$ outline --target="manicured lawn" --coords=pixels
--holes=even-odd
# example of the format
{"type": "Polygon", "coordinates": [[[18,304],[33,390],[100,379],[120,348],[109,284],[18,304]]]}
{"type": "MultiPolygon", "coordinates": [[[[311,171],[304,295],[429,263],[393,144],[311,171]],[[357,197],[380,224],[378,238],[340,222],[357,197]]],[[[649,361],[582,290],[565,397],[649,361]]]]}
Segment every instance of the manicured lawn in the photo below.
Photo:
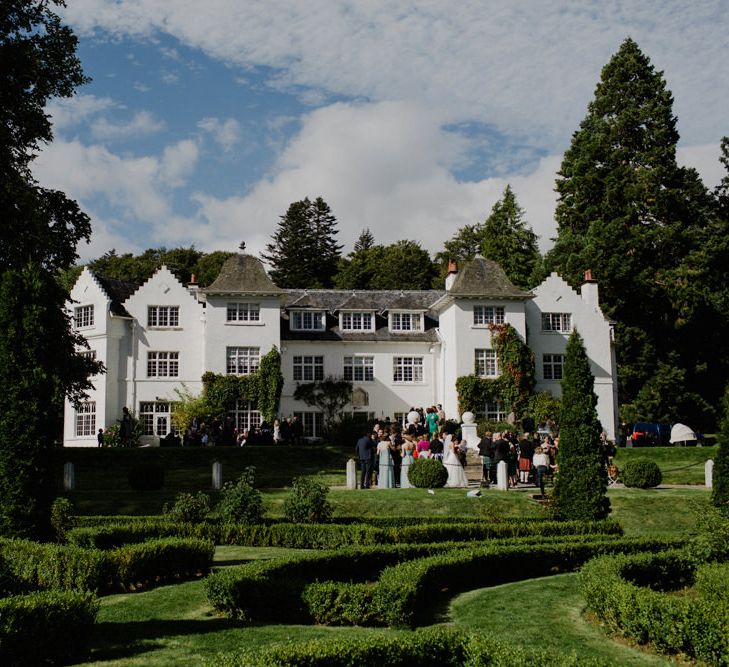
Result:
{"type": "Polygon", "coordinates": [[[615,665],[668,665],[673,664],[664,658],[646,653],[609,638],[597,627],[588,622],[583,616],[584,603],[577,588],[577,575],[571,573],[536,579],[466,592],[453,599],[449,608],[449,620],[456,626],[488,632],[520,646],[575,653],[580,656],[608,661],[615,665]]]}
{"type": "Polygon", "coordinates": [[[617,455],[614,462],[620,468],[628,461],[636,459],[647,459],[655,461],[662,471],[664,484],[680,484],[703,485],[705,481],[704,474],[704,465],[707,459],[715,459],[719,447],[715,445],[710,447],[657,447],[619,448],[617,455]]]}

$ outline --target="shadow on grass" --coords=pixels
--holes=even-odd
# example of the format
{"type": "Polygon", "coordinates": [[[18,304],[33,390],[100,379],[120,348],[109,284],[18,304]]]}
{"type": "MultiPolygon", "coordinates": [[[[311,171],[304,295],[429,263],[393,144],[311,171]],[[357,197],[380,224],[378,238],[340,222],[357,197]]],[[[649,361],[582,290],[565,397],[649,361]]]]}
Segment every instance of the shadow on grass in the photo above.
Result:
{"type": "Polygon", "coordinates": [[[203,635],[242,627],[240,623],[231,619],[215,618],[208,620],[158,620],[119,622],[101,622],[96,624],[91,642],[91,659],[98,661],[115,660],[134,656],[162,648],[162,644],[158,640],[167,637],[180,636],[203,635]]]}

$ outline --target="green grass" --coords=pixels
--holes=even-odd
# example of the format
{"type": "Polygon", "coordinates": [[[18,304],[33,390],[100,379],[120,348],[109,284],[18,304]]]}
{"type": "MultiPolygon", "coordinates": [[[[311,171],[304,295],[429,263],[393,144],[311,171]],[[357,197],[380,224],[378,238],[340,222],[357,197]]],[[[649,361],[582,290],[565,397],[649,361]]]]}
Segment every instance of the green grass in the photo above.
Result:
{"type": "Polygon", "coordinates": [[[563,574],[466,592],[453,599],[449,608],[449,620],[458,627],[489,632],[520,646],[546,649],[550,651],[573,652],[583,657],[599,659],[615,665],[671,665],[669,661],[662,657],[651,655],[609,638],[583,616],[584,603],[578,590],[576,574],[563,574]]]}
{"type": "Polygon", "coordinates": [[[657,447],[619,448],[614,461],[619,468],[625,465],[627,461],[638,459],[649,459],[657,463],[663,475],[663,484],[674,484],[703,485],[705,481],[704,474],[704,465],[707,459],[715,459],[718,449],[717,445],[709,447],[657,447]]]}

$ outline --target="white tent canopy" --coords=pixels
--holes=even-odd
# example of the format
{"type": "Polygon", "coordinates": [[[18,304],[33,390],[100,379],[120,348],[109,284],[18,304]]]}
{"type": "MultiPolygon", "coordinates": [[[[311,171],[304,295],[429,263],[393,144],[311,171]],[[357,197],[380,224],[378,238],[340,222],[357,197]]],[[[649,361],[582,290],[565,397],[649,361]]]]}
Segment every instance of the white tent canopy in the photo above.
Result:
{"type": "Polygon", "coordinates": [[[677,423],[672,426],[670,440],[672,444],[691,441],[697,441],[697,434],[689,427],[683,424],[677,423]]]}

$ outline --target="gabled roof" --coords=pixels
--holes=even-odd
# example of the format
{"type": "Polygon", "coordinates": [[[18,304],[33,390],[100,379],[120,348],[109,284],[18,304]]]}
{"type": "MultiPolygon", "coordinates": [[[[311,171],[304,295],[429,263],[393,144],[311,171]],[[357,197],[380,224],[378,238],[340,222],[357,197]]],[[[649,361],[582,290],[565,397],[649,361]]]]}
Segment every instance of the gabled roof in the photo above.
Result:
{"type": "Polygon", "coordinates": [[[256,257],[245,254],[236,254],[225,261],[217,278],[210,286],[200,291],[207,295],[244,294],[279,295],[285,292],[275,285],[268,276],[261,261],[256,257]]]}
{"type": "Polygon", "coordinates": [[[136,284],[93,274],[98,283],[109,298],[110,302],[110,312],[115,315],[126,317],[131,317],[122,303],[140,287],[136,284]]]}
{"type": "Polygon", "coordinates": [[[374,308],[372,302],[372,300],[367,293],[358,293],[352,292],[349,297],[336,306],[335,310],[340,311],[372,311],[374,308]]]}
{"type": "Polygon", "coordinates": [[[519,289],[510,281],[501,267],[496,262],[479,257],[466,263],[458,273],[448,293],[449,296],[503,299],[528,299],[532,297],[530,293],[519,289]]]}

